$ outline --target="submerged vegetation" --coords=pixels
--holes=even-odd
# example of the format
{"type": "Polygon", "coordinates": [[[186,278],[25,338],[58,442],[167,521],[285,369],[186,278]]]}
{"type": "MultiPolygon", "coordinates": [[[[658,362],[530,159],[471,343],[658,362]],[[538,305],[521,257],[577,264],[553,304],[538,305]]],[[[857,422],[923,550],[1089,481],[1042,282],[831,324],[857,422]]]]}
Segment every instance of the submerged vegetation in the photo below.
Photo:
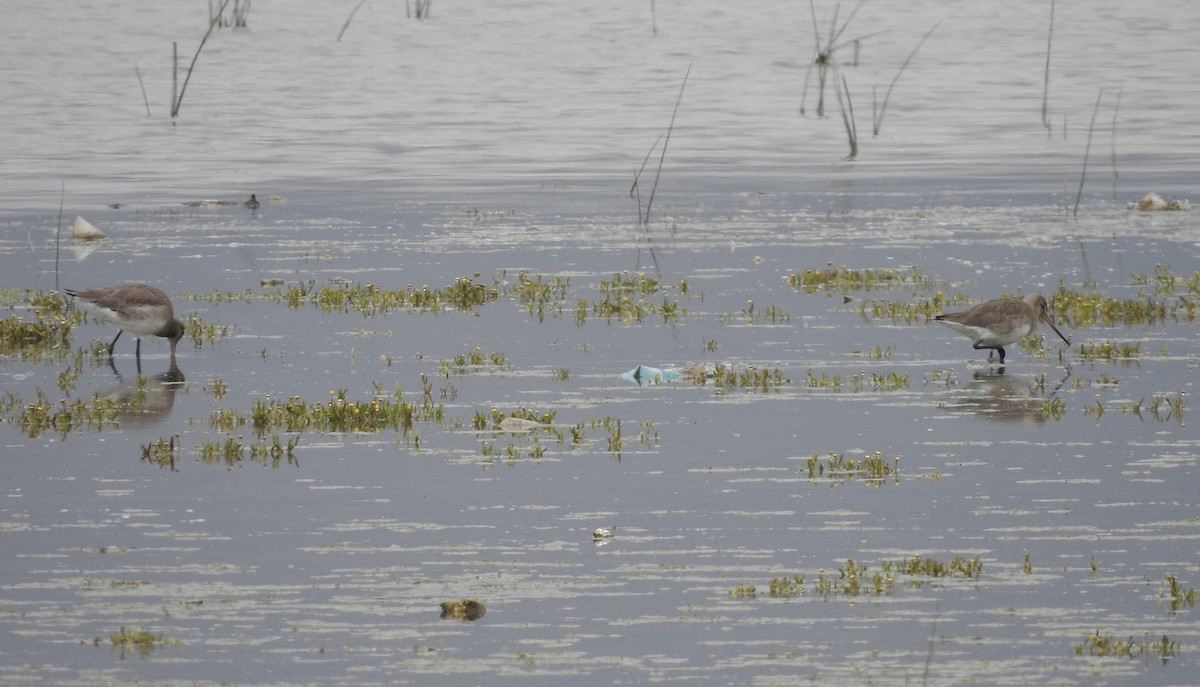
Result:
{"type": "MultiPolygon", "coordinates": [[[[975,579],[981,575],[983,566],[979,559],[955,556],[949,563],[914,553],[909,559],[900,561],[882,561],[874,571],[867,565],[857,563],[854,558],[847,558],[845,564],[838,567],[834,576],[820,569],[812,581],[802,572],[774,578],[768,583],[769,597],[774,598],[788,598],[812,595],[820,598],[892,595],[898,577],[906,577],[912,586],[921,586],[926,578],[958,577],[975,579]]],[[[733,588],[730,594],[736,598],[753,599],[756,595],[756,586],[743,584],[733,588]]]]}
{"type": "Polygon", "coordinates": [[[822,269],[806,269],[799,273],[794,273],[787,276],[787,281],[790,286],[808,293],[814,293],[822,291],[839,292],[882,290],[903,287],[922,289],[933,288],[935,281],[914,267],[901,270],[885,269],[850,269],[845,267],[835,268],[830,264],[822,269]]]}
{"type": "Polygon", "coordinates": [[[824,459],[815,454],[811,455],[806,462],[807,476],[810,481],[820,480],[828,483],[832,486],[849,481],[860,481],[873,486],[881,486],[890,480],[894,483],[899,484],[899,468],[900,456],[895,456],[889,462],[881,451],[877,451],[873,454],[866,454],[861,459],[849,458],[843,453],[832,452],[824,459]]]}
{"type": "MultiPolygon", "coordinates": [[[[144,628],[133,630],[122,626],[119,630],[110,635],[110,642],[113,647],[121,650],[122,655],[129,651],[136,652],[141,658],[145,658],[155,649],[161,646],[174,645],[180,645],[179,640],[169,639],[161,635],[156,635],[144,628]]],[[[94,644],[99,645],[101,641],[99,637],[94,640],[94,644]]]]}

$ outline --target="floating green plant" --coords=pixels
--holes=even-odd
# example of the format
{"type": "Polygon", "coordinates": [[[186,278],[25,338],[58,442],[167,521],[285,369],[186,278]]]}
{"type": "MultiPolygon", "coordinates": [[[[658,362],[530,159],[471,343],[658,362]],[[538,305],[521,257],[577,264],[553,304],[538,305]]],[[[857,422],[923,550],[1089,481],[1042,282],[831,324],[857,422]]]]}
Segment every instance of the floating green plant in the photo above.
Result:
{"type": "Polygon", "coordinates": [[[764,308],[757,307],[753,300],[748,300],[746,306],[738,313],[725,312],[716,315],[716,321],[721,324],[741,323],[748,324],[782,324],[790,322],[791,315],[774,305],[770,305],[764,308]]]}
{"type": "Polygon", "coordinates": [[[863,372],[859,374],[846,376],[822,374],[818,376],[808,369],[806,376],[806,384],[808,388],[836,391],[861,392],[866,391],[885,392],[896,391],[908,388],[909,384],[908,376],[900,373],[894,372],[880,374],[863,372]]]}
{"type": "Polygon", "coordinates": [[[769,582],[769,594],[771,598],[788,598],[802,595],[806,578],[800,574],[793,574],[793,575],[774,578],[769,582]]]}
{"type": "MultiPolygon", "coordinates": [[[[789,379],[782,374],[779,368],[769,369],[765,367],[747,366],[740,368],[729,365],[717,364],[714,369],[713,380],[718,393],[734,389],[755,389],[763,392],[776,391],[783,385],[790,383],[789,379]]],[[[708,376],[694,375],[693,379],[702,384],[706,383],[708,376]]]]}
{"type": "Polygon", "coordinates": [[[1160,658],[1165,662],[1169,659],[1176,656],[1178,645],[1165,634],[1154,640],[1149,639],[1148,633],[1144,634],[1142,639],[1136,639],[1132,636],[1118,637],[1111,634],[1102,634],[1098,630],[1085,638],[1083,642],[1074,646],[1073,653],[1078,656],[1086,655],[1108,657],[1132,658],[1144,655],[1150,655],[1160,658]]]}
{"type": "Polygon", "coordinates": [[[180,448],[177,444],[178,436],[173,436],[168,439],[158,439],[148,444],[141,444],[141,461],[154,464],[161,468],[169,468],[171,472],[175,470],[176,459],[180,448]]]}
{"type": "Polygon", "coordinates": [[[500,296],[500,287],[476,283],[472,278],[460,277],[452,284],[440,289],[430,289],[427,285],[420,288],[389,289],[373,284],[352,283],[340,281],[321,286],[312,281],[289,286],[282,300],[293,309],[312,305],[323,311],[344,312],[356,312],[365,316],[382,315],[394,310],[406,309],[439,312],[448,310],[473,311],[484,305],[496,302],[500,296]]]}
{"type": "Polygon", "coordinates": [[[900,270],[886,269],[871,269],[853,270],[845,267],[835,268],[830,262],[824,269],[807,269],[802,272],[788,275],[786,280],[790,286],[808,293],[815,293],[819,291],[840,292],[880,290],[899,287],[932,288],[935,282],[915,267],[900,270]]]}
{"type": "Polygon", "coordinates": [[[827,457],[823,458],[814,453],[806,462],[808,480],[825,480],[833,484],[849,481],[861,480],[873,486],[880,486],[890,479],[894,483],[899,483],[899,456],[893,457],[889,462],[881,451],[877,451],[873,454],[865,454],[861,459],[847,458],[844,453],[831,452],[827,457]]]}
{"type": "Polygon", "coordinates": [[[265,441],[246,443],[239,437],[227,437],[222,441],[207,441],[198,447],[198,458],[201,462],[211,464],[222,464],[228,467],[236,467],[247,461],[278,467],[284,460],[289,465],[299,465],[295,450],[299,443],[299,435],[292,435],[284,442],[279,435],[273,435],[269,443],[265,441]]]}
{"type": "MultiPolygon", "coordinates": [[[[111,634],[110,639],[112,646],[121,649],[123,653],[128,650],[136,651],[140,657],[145,658],[157,647],[167,645],[178,645],[182,643],[178,640],[167,639],[162,635],[155,635],[144,628],[137,630],[132,630],[122,626],[118,631],[111,634]]],[[[99,645],[99,637],[95,643],[99,645]]]]}
{"type": "Polygon", "coordinates": [[[1133,286],[1154,285],[1156,295],[1169,295],[1182,292],[1193,296],[1200,295],[1200,270],[1195,271],[1191,276],[1174,274],[1169,267],[1161,264],[1156,264],[1154,275],[1135,274],[1133,278],[1133,286]]]}
{"type": "Polygon", "coordinates": [[[1167,574],[1165,578],[1167,583],[1167,589],[1160,592],[1160,597],[1168,603],[1172,615],[1182,607],[1193,608],[1200,599],[1200,591],[1193,587],[1182,585],[1174,574],[1167,574]]]}
{"type": "Polygon", "coordinates": [[[1051,398],[1042,400],[1040,410],[1043,419],[1048,419],[1061,420],[1065,413],[1066,406],[1065,401],[1061,398],[1056,396],[1051,398]]]}
{"type": "Polygon", "coordinates": [[[392,397],[376,397],[362,401],[347,400],[345,388],[330,392],[331,399],[326,403],[309,403],[296,396],[282,402],[271,400],[257,399],[250,413],[252,427],[259,436],[275,431],[296,432],[310,429],[325,432],[372,433],[387,430],[408,434],[416,421],[427,420],[439,423],[445,418],[442,404],[433,404],[427,395],[423,403],[404,402],[402,392],[398,389],[392,397]]]}
{"type": "Polygon", "coordinates": [[[1087,361],[1103,360],[1108,361],[1128,361],[1137,358],[1141,355],[1141,342],[1116,343],[1112,342],[1103,342],[1101,343],[1084,343],[1076,346],[1075,353],[1080,359],[1087,361]]]}
{"type": "Polygon", "coordinates": [[[847,558],[846,564],[838,569],[838,577],[826,577],[824,573],[819,574],[815,584],[815,594],[827,597],[840,595],[845,596],[857,596],[868,594],[877,596],[891,593],[894,585],[894,578],[886,571],[869,572],[867,565],[857,565],[853,558],[847,558]]]}
{"type": "Polygon", "coordinates": [[[751,584],[742,584],[734,587],[730,593],[733,598],[740,599],[752,599],[756,598],[756,587],[751,584]]]}
{"type": "Polygon", "coordinates": [[[97,394],[88,399],[64,399],[54,402],[39,388],[35,399],[24,404],[15,395],[8,398],[4,404],[6,408],[21,406],[14,421],[29,438],[35,438],[52,429],[64,435],[78,428],[102,430],[106,427],[117,427],[121,406],[111,398],[97,394]]]}
{"type": "Polygon", "coordinates": [[[561,315],[566,301],[570,280],[565,277],[557,276],[547,279],[541,275],[531,276],[524,272],[518,274],[517,282],[509,291],[510,295],[518,299],[530,315],[535,315],[541,322],[547,313],[557,316],[561,315]]]}
{"type": "Polygon", "coordinates": [[[6,318],[0,319],[0,355],[18,355],[24,358],[38,359],[54,350],[60,356],[68,354],[71,348],[71,334],[74,318],[58,315],[35,312],[33,319],[27,319],[19,315],[12,315],[6,318]]]}
{"type": "Polygon", "coordinates": [[[957,556],[948,563],[931,558],[914,555],[907,560],[896,563],[898,571],[906,575],[938,577],[963,576],[972,578],[977,577],[981,574],[983,565],[981,560],[977,558],[965,558],[961,556],[957,556]]]}
{"type": "Polygon", "coordinates": [[[948,306],[969,300],[964,296],[959,295],[948,299],[940,290],[927,298],[920,298],[915,301],[889,301],[878,299],[866,299],[858,301],[858,312],[866,319],[887,319],[895,323],[911,324],[917,322],[930,322],[948,306]]]}
{"type": "Polygon", "coordinates": [[[230,337],[230,326],[202,321],[198,316],[192,315],[188,319],[185,329],[187,334],[192,340],[196,348],[200,348],[206,343],[211,344],[230,337]]]}
{"type": "Polygon", "coordinates": [[[470,369],[505,369],[510,365],[502,352],[488,352],[477,346],[473,349],[449,359],[443,359],[439,365],[443,376],[448,377],[452,374],[463,375],[470,369]]]}
{"type": "Polygon", "coordinates": [[[1085,293],[1077,292],[1060,283],[1058,290],[1052,296],[1052,308],[1061,325],[1073,327],[1125,325],[1151,325],[1165,322],[1194,321],[1200,304],[1197,294],[1191,293],[1184,296],[1166,296],[1159,298],[1143,293],[1132,299],[1123,299],[1106,296],[1094,291],[1085,293]]]}

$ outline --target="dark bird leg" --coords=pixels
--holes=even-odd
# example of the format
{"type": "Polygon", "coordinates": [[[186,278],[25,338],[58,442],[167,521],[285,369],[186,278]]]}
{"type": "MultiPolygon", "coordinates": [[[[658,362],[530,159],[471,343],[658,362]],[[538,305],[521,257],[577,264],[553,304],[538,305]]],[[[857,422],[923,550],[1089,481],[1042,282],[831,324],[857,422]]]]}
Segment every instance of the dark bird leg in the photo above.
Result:
{"type": "Polygon", "coordinates": [[[119,329],[117,334],[114,338],[110,344],[108,348],[108,354],[110,358],[113,356],[114,349],[117,341],[120,337],[123,332],[124,331],[119,329]]]}
{"type": "Polygon", "coordinates": [[[140,342],[141,340],[140,337],[136,339],[135,356],[136,360],[140,367],[140,342]]]}

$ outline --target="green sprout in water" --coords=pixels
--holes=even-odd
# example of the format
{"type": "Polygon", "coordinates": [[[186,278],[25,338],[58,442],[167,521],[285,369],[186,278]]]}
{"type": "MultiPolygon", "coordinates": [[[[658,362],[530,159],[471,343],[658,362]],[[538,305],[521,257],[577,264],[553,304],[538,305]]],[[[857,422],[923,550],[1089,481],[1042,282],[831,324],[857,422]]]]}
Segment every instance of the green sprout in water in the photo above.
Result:
{"type": "Polygon", "coordinates": [[[899,467],[900,457],[896,456],[889,462],[881,451],[877,451],[873,454],[866,454],[861,459],[847,458],[844,453],[831,452],[826,458],[822,459],[816,454],[811,455],[807,461],[807,475],[809,480],[826,480],[833,486],[845,481],[861,480],[872,486],[881,486],[890,479],[894,484],[899,484],[899,467]]]}
{"type": "MultiPolygon", "coordinates": [[[[123,657],[128,650],[136,651],[141,658],[145,658],[156,648],[161,645],[178,645],[182,642],[165,638],[161,635],[155,635],[144,628],[135,631],[122,627],[110,636],[111,645],[120,649],[123,657]]],[[[97,638],[95,643],[97,644],[101,641],[97,638]]]]}

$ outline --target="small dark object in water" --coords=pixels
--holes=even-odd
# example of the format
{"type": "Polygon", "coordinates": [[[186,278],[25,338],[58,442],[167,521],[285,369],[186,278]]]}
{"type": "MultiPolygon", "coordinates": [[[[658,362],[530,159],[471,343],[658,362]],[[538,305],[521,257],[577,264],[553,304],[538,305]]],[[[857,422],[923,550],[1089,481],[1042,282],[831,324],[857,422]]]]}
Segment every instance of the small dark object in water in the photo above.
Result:
{"type": "Polygon", "coordinates": [[[485,605],[474,599],[466,598],[456,600],[443,602],[439,605],[441,605],[442,612],[440,617],[444,619],[452,618],[461,620],[465,622],[474,621],[484,616],[486,612],[485,605]]]}
{"type": "Polygon", "coordinates": [[[241,204],[251,210],[255,210],[260,207],[260,203],[256,198],[256,194],[251,194],[249,199],[241,204]]]}

